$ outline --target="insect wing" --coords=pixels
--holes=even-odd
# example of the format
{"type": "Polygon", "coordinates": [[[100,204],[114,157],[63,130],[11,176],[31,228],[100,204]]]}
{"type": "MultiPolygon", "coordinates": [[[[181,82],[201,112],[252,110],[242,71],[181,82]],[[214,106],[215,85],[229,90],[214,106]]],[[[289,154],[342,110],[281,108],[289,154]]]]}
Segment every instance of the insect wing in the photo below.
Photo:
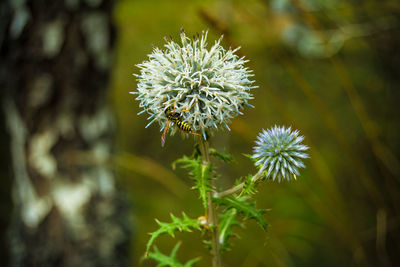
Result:
{"type": "Polygon", "coordinates": [[[168,120],[163,132],[161,138],[161,146],[164,147],[165,142],[166,138],[166,135],[171,123],[171,122],[172,121],[168,120]]]}

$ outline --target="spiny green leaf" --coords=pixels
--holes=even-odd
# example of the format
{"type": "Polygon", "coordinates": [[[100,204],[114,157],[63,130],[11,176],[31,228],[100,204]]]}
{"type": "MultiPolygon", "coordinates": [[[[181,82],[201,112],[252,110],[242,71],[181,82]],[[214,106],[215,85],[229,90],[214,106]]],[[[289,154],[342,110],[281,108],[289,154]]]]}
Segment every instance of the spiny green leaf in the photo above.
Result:
{"type": "Polygon", "coordinates": [[[244,195],[252,195],[256,193],[256,185],[257,185],[253,180],[252,182],[253,175],[249,175],[243,179],[244,186],[243,186],[242,190],[239,195],[239,197],[243,196],[244,195]]]}
{"type": "Polygon", "coordinates": [[[210,148],[210,155],[220,159],[227,163],[232,162],[234,160],[233,156],[227,153],[223,152],[219,152],[215,149],[214,148],[210,148]]]}
{"type": "Polygon", "coordinates": [[[240,178],[236,179],[234,183],[234,186],[241,184],[243,181],[241,180],[243,180],[241,176],[240,178]]]}
{"type": "Polygon", "coordinates": [[[196,258],[190,260],[184,264],[184,267],[191,267],[192,265],[200,260],[200,257],[196,258]]]}
{"type": "Polygon", "coordinates": [[[232,230],[232,227],[237,226],[242,226],[240,222],[238,221],[237,220],[237,210],[234,208],[230,209],[227,209],[225,213],[220,215],[219,230],[219,242],[221,246],[221,251],[225,251],[229,249],[228,239],[234,234],[232,230]]]}
{"type": "Polygon", "coordinates": [[[189,169],[191,177],[195,182],[193,189],[198,189],[202,203],[206,211],[208,207],[207,198],[207,192],[210,192],[212,187],[210,182],[211,178],[211,164],[205,165],[202,162],[200,158],[192,159],[188,157],[184,156],[184,157],[179,159],[174,162],[174,164],[183,164],[183,167],[189,169]]]}
{"type": "Polygon", "coordinates": [[[181,164],[185,165],[182,167],[187,168],[191,168],[189,169],[195,168],[198,164],[199,161],[201,163],[200,157],[193,157],[193,158],[185,156],[176,160],[172,163],[172,168],[175,169],[177,164],[181,164]]]}
{"type": "Polygon", "coordinates": [[[197,258],[190,260],[184,264],[182,264],[177,260],[176,255],[179,248],[182,242],[178,242],[173,249],[170,255],[169,256],[164,254],[159,251],[157,247],[154,247],[154,252],[150,252],[148,256],[149,258],[154,260],[158,262],[158,267],[166,266],[175,267],[190,267],[196,262],[200,260],[200,258],[197,258]]]}
{"type": "Polygon", "coordinates": [[[200,194],[200,198],[202,199],[203,206],[206,211],[208,208],[207,196],[207,192],[210,192],[212,187],[210,182],[211,178],[211,165],[203,165],[202,163],[201,168],[201,178],[198,180],[196,180],[196,184],[193,188],[198,190],[200,194]]]}
{"type": "Polygon", "coordinates": [[[171,214],[171,216],[172,222],[169,223],[161,222],[157,220],[156,221],[160,228],[150,234],[151,236],[147,244],[146,250],[146,254],[144,255],[147,255],[151,246],[154,242],[159,236],[164,234],[168,234],[173,237],[174,237],[175,230],[176,231],[180,231],[191,232],[192,229],[196,229],[200,230],[200,225],[197,219],[192,219],[188,217],[184,212],[183,214],[183,218],[182,219],[175,216],[171,214]]]}
{"type": "Polygon", "coordinates": [[[257,221],[259,225],[263,228],[264,231],[268,231],[267,230],[268,225],[263,216],[263,214],[268,210],[262,209],[256,209],[255,207],[255,203],[253,202],[248,202],[249,197],[245,196],[241,197],[229,197],[217,198],[213,199],[218,205],[222,205],[227,207],[227,209],[235,208],[240,215],[241,213],[244,217],[244,219],[253,219],[257,221]]]}

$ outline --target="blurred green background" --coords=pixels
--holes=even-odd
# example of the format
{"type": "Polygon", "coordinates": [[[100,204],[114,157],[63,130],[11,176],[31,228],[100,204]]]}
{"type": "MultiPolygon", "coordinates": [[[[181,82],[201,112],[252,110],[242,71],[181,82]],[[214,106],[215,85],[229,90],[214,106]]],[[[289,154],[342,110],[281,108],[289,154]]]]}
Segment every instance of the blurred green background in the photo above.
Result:
{"type": "MultiPolygon", "coordinates": [[[[151,44],[161,48],[164,44],[163,36],[170,36],[177,41],[182,26],[189,36],[208,28],[210,45],[224,33],[223,46],[240,47],[239,54],[250,60],[247,66],[254,70],[256,83],[260,87],[254,91],[255,98],[251,103],[257,108],[245,110],[245,114],[234,119],[231,124],[232,132],[222,131],[212,137],[211,144],[218,149],[228,151],[235,156],[236,162],[229,165],[217,165],[222,177],[217,183],[221,188],[228,188],[235,179],[256,171],[252,163],[241,154],[251,152],[257,133],[276,124],[292,126],[305,135],[311,158],[306,161],[307,167],[297,181],[280,183],[265,182],[260,187],[256,198],[258,207],[272,209],[265,216],[271,226],[266,236],[254,222],[247,222],[246,229],[238,231],[240,238],[235,239],[233,249],[222,256],[226,266],[398,266],[400,247],[400,205],[399,124],[400,8],[400,1],[289,0],[251,1],[218,0],[194,1],[137,1],[119,0],[115,13],[119,35],[110,96],[118,123],[116,162],[118,178],[131,197],[135,226],[134,241],[131,248],[134,265],[138,265],[151,231],[157,228],[154,218],[169,222],[169,213],[180,215],[182,211],[194,218],[204,214],[196,192],[190,189],[192,184],[184,170],[172,171],[171,162],[184,154],[191,155],[194,143],[193,138],[183,139],[179,136],[167,137],[166,147],[161,148],[159,127],[155,125],[145,129],[146,115],[138,116],[138,102],[128,92],[136,90],[136,81],[132,74],[139,71],[135,65],[143,61],[152,50],[151,44]]],[[[179,254],[182,261],[201,255],[199,266],[210,266],[210,259],[198,233],[176,235],[175,239],[166,236],[158,240],[157,246],[163,252],[168,254],[177,241],[183,241],[179,254]]],[[[145,261],[143,266],[153,266],[155,262],[145,261]]]]}

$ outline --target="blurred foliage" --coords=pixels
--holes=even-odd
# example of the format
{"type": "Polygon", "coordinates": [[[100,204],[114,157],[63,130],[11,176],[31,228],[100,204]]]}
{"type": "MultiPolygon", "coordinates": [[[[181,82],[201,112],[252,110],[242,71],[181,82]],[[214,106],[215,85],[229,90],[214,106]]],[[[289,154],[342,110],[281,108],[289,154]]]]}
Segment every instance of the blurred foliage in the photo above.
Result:
{"type": "MultiPolygon", "coordinates": [[[[196,193],[190,190],[192,183],[183,170],[172,170],[170,164],[182,155],[191,153],[194,142],[192,137],[184,139],[178,136],[169,137],[164,148],[160,146],[161,133],[155,125],[145,129],[146,121],[145,116],[138,116],[138,102],[127,92],[135,90],[136,83],[132,73],[139,72],[135,65],[142,62],[151,51],[151,45],[164,46],[163,35],[178,39],[181,26],[189,35],[209,28],[209,45],[223,33],[225,47],[241,46],[240,54],[245,55],[260,87],[254,91],[255,99],[251,102],[257,108],[244,110],[244,115],[233,120],[230,131],[220,132],[211,138],[212,147],[232,153],[237,161],[228,165],[216,165],[222,175],[217,184],[222,188],[228,187],[238,178],[254,172],[252,162],[241,154],[250,153],[258,132],[275,124],[291,126],[300,130],[310,148],[310,159],[305,162],[307,166],[296,182],[265,183],[258,188],[257,200],[258,206],[272,209],[265,216],[270,225],[267,239],[260,228],[250,222],[240,235],[233,248],[222,257],[226,266],[338,266],[342,265],[383,266],[396,266],[400,261],[396,253],[400,250],[400,202],[399,125],[400,113],[398,108],[400,77],[400,2],[393,0],[340,1],[336,0],[250,0],[162,1],[158,0],[138,1],[120,0],[115,11],[116,22],[119,29],[119,39],[110,97],[118,120],[118,146],[116,166],[121,182],[131,193],[137,231],[131,252],[136,266],[145,250],[148,234],[158,228],[153,218],[167,221],[170,213],[179,214],[183,209],[192,219],[200,216],[203,209],[196,193]]],[[[196,265],[209,266],[208,252],[200,240],[199,234],[195,232],[191,235],[176,235],[177,240],[182,240],[179,258],[184,262],[201,254],[202,258],[196,265]]],[[[157,244],[161,251],[171,251],[177,241],[160,237],[157,244]]]]}
{"type": "Polygon", "coordinates": [[[177,251],[178,250],[181,243],[177,243],[169,256],[163,254],[156,248],[155,247],[155,252],[153,252],[149,254],[149,258],[150,258],[159,262],[158,267],[164,266],[185,267],[189,267],[193,265],[195,263],[201,259],[197,258],[196,258],[189,261],[184,264],[182,264],[178,261],[176,257],[177,251]]]}

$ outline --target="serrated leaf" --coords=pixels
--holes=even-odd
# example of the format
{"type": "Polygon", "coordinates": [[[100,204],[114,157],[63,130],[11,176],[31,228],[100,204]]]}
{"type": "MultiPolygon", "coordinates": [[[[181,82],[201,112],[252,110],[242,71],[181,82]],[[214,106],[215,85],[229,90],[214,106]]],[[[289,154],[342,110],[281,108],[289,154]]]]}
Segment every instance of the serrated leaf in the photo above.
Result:
{"type": "Polygon", "coordinates": [[[195,229],[200,230],[201,228],[198,220],[189,218],[184,212],[183,214],[183,218],[182,219],[171,214],[171,216],[172,222],[168,223],[162,222],[156,220],[157,224],[161,227],[155,231],[149,234],[151,235],[146,247],[146,251],[145,255],[147,255],[149,251],[151,246],[154,242],[159,236],[164,234],[168,234],[173,237],[175,232],[178,231],[182,232],[183,231],[187,232],[191,232],[192,229],[195,229]]]}
{"type": "Polygon", "coordinates": [[[222,160],[227,163],[229,163],[233,161],[234,160],[233,156],[227,153],[223,152],[219,152],[215,149],[214,148],[210,148],[210,155],[222,160]]]}
{"type": "Polygon", "coordinates": [[[189,267],[193,266],[193,264],[200,260],[200,258],[196,258],[190,260],[184,264],[181,263],[177,260],[176,255],[179,248],[182,242],[178,242],[173,249],[170,255],[166,255],[160,252],[157,247],[154,247],[154,252],[150,252],[148,256],[149,258],[154,260],[158,262],[158,267],[168,266],[173,267],[189,267]]]}
{"type": "Polygon", "coordinates": [[[255,204],[254,202],[250,202],[248,201],[249,197],[245,196],[241,197],[232,197],[214,198],[213,201],[215,201],[218,205],[222,205],[227,207],[227,209],[230,209],[235,208],[240,215],[241,213],[244,217],[244,219],[252,219],[256,220],[258,224],[262,227],[264,231],[267,231],[268,225],[263,216],[263,214],[268,210],[264,209],[257,209],[255,208],[255,204]]]}
{"type": "Polygon", "coordinates": [[[204,165],[199,157],[194,159],[184,156],[184,157],[175,161],[174,164],[183,164],[183,167],[190,170],[191,179],[195,180],[195,184],[192,188],[198,190],[205,210],[208,210],[207,193],[211,191],[212,187],[210,182],[211,178],[211,164],[204,165]]]}
{"type": "Polygon", "coordinates": [[[225,213],[220,215],[219,230],[219,242],[221,247],[221,251],[225,251],[229,249],[228,239],[234,234],[232,230],[233,226],[242,226],[240,222],[236,219],[238,214],[236,209],[232,208],[233,209],[227,209],[225,213]]]}
{"type": "Polygon", "coordinates": [[[243,183],[244,184],[242,189],[239,195],[239,197],[246,195],[252,195],[256,193],[256,186],[257,184],[252,180],[253,176],[254,175],[249,175],[242,180],[244,180],[243,183]]]}
{"type": "Polygon", "coordinates": [[[199,191],[200,197],[202,200],[203,206],[206,211],[208,208],[207,196],[207,192],[210,192],[212,187],[210,182],[211,178],[211,166],[210,164],[206,165],[201,164],[201,178],[198,180],[196,180],[196,184],[193,188],[197,189],[199,191]]]}

